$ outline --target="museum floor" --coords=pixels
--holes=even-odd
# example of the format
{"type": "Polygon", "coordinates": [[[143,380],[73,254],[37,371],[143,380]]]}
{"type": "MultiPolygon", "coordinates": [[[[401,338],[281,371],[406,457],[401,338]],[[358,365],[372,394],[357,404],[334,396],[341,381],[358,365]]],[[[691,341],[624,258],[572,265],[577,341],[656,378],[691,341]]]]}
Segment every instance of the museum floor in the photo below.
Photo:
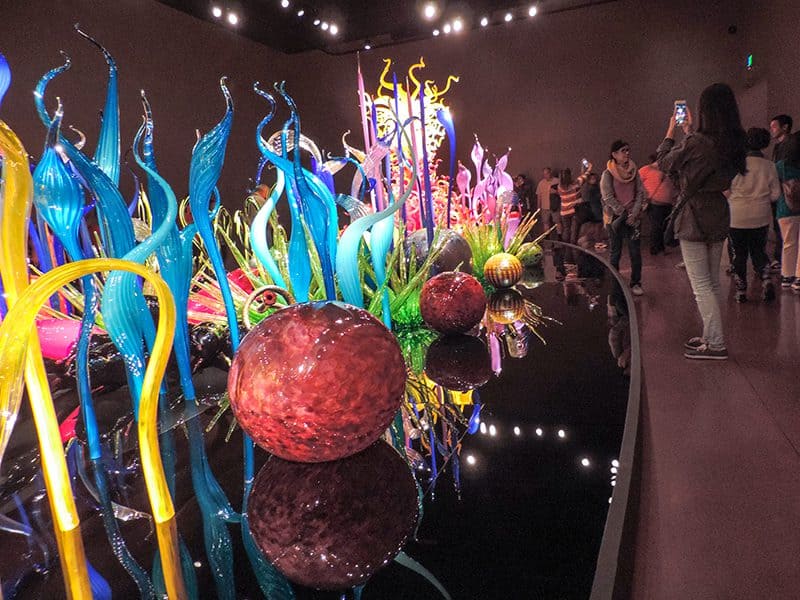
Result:
{"type": "Polygon", "coordinates": [[[727,362],[689,361],[682,357],[682,342],[700,332],[699,320],[685,272],[673,267],[680,259],[677,249],[667,256],[646,256],[643,283],[646,294],[638,301],[647,396],[642,415],[642,481],[635,547],[632,598],[796,598],[800,583],[797,557],[800,553],[800,480],[797,475],[800,470],[800,298],[785,289],[772,306],[758,301],[758,289],[752,286],[750,303],[735,304],[729,278],[723,275],[724,315],[730,358],[727,362]]]}

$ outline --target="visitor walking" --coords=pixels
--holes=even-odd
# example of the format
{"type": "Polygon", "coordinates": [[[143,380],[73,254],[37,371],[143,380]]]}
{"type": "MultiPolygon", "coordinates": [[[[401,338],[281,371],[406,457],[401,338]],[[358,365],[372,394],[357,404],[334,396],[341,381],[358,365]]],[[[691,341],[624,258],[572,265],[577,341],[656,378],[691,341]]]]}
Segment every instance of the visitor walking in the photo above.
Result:
{"type": "Polygon", "coordinates": [[[619,269],[623,244],[627,241],[631,267],[631,290],[634,295],[641,296],[644,292],[641,284],[642,264],[640,242],[640,223],[645,194],[643,185],[636,166],[630,158],[631,149],[629,144],[621,140],[617,140],[611,145],[610,156],[606,170],[602,173],[600,184],[602,199],[609,237],[610,261],[614,268],[619,269]]]}
{"type": "Polygon", "coordinates": [[[666,222],[673,207],[677,193],[675,186],[669,176],[659,169],[655,154],[651,154],[648,159],[648,164],[641,167],[639,172],[646,194],[647,210],[651,224],[650,237],[650,255],[656,255],[665,251],[664,234],[666,222]]]}
{"type": "Polygon", "coordinates": [[[705,88],[699,99],[697,132],[693,133],[691,112],[687,110],[687,118],[681,126],[686,136],[682,143],[676,147],[674,137],[676,125],[675,111],[671,116],[665,138],[657,151],[660,170],[677,175],[680,189],[674,222],[675,236],[679,240],[684,263],[703,323],[703,335],[686,341],[684,356],[691,359],[726,360],[728,356],[722,325],[719,270],[723,244],[728,234],[730,222],[730,212],[728,202],[723,192],[729,189],[734,176],[746,173],[746,136],[741,124],[737,102],[732,89],[726,84],[717,83],[705,88]]]}
{"type": "Polygon", "coordinates": [[[766,249],[768,231],[773,219],[772,204],[777,201],[781,194],[781,189],[776,168],[772,162],[764,158],[763,151],[770,143],[770,133],[764,128],[752,128],[747,131],[747,140],[748,152],[746,160],[747,174],[737,174],[732,181],[728,200],[730,208],[730,221],[729,246],[732,250],[732,263],[736,289],[736,301],[741,303],[747,301],[747,260],[749,255],[757,278],[762,279],[762,300],[771,302],[775,297],[775,289],[770,275],[769,260],[766,249]]]}

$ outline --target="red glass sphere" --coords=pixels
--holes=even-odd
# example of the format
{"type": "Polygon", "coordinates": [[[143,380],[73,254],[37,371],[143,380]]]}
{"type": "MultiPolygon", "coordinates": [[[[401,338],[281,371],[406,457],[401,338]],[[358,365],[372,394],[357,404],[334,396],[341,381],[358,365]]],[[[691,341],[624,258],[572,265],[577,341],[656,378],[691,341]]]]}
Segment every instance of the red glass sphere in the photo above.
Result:
{"type": "Polygon", "coordinates": [[[232,408],[241,427],[260,447],[284,459],[305,462],[318,462],[338,459],[361,451],[381,436],[400,406],[405,389],[406,369],[397,340],[384,325],[365,310],[337,302],[315,302],[294,305],[273,314],[251,330],[243,340],[234,358],[228,377],[228,388],[232,408]]]}
{"type": "Polygon", "coordinates": [[[341,460],[316,464],[302,464],[271,458],[257,475],[248,502],[247,516],[253,538],[261,550],[280,571],[295,583],[319,589],[339,590],[360,585],[396,556],[415,527],[418,515],[417,489],[410,468],[402,457],[385,442],[379,441],[363,451],[341,460]]]}
{"type": "Polygon", "coordinates": [[[423,286],[420,298],[420,308],[423,320],[432,328],[442,333],[463,333],[468,331],[480,322],[484,314],[486,306],[486,298],[480,282],[473,276],[459,272],[446,272],[435,276],[427,281],[423,286]]]}

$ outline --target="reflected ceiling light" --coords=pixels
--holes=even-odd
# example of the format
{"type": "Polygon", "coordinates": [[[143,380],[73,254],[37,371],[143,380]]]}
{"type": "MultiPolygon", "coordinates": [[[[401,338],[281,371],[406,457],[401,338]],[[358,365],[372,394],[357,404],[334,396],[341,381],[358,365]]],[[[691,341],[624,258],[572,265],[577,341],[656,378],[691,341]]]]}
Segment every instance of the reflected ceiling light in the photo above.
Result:
{"type": "Polygon", "coordinates": [[[538,11],[536,5],[532,5],[528,10],[528,16],[530,17],[535,17],[538,11]]]}
{"type": "Polygon", "coordinates": [[[484,27],[488,26],[489,22],[489,20],[487,17],[483,17],[480,22],[480,24],[483,28],[484,27]]]}
{"type": "Polygon", "coordinates": [[[298,18],[299,17],[301,17],[305,14],[305,10],[304,9],[300,9],[297,13],[298,18]]]}
{"type": "Polygon", "coordinates": [[[463,27],[463,22],[460,18],[456,18],[453,22],[452,26],[453,30],[453,31],[458,32],[462,31],[463,27]]]}
{"type": "Polygon", "coordinates": [[[481,423],[480,426],[480,431],[482,434],[486,434],[487,430],[486,424],[485,423],[481,423]]]}
{"type": "Polygon", "coordinates": [[[337,35],[339,30],[337,25],[336,24],[332,24],[330,27],[330,32],[333,36],[337,35]]]}
{"type": "Polygon", "coordinates": [[[496,436],[497,432],[496,426],[492,425],[489,428],[489,432],[490,436],[496,436]]]}
{"type": "Polygon", "coordinates": [[[234,25],[238,24],[239,20],[238,16],[236,13],[230,12],[227,17],[228,22],[232,25],[234,25]]]}
{"type": "Polygon", "coordinates": [[[371,45],[368,43],[367,42],[364,46],[365,51],[366,50],[370,50],[371,49],[371,45]]]}
{"type": "Polygon", "coordinates": [[[589,459],[587,458],[583,458],[581,461],[581,465],[584,467],[589,467],[590,465],[591,464],[589,459]]]}
{"type": "Polygon", "coordinates": [[[540,437],[544,436],[543,435],[543,431],[542,428],[537,428],[535,431],[536,435],[540,437]]]}
{"type": "Polygon", "coordinates": [[[608,503],[611,504],[612,500],[611,496],[610,498],[609,496],[608,503]]]}
{"type": "Polygon", "coordinates": [[[213,6],[211,10],[212,15],[216,18],[220,18],[222,15],[222,9],[218,6],[213,6]]]}
{"type": "Polygon", "coordinates": [[[474,456],[470,454],[471,455],[467,455],[466,460],[469,465],[474,465],[476,464],[476,460],[474,456]]]}
{"type": "Polygon", "coordinates": [[[323,21],[321,24],[321,26],[322,30],[326,31],[328,30],[330,26],[328,23],[323,21]]]}
{"type": "Polygon", "coordinates": [[[199,561],[194,561],[193,566],[196,568],[200,568],[202,567],[202,563],[199,561]]]}
{"type": "Polygon", "coordinates": [[[432,33],[433,33],[433,36],[439,36],[440,34],[440,33],[439,29],[434,29],[432,33]]]}
{"type": "Polygon", "coordinates": [[[290,1],[288,0],[281,0],[281,6],[284,8],[288,8],[290,4],[290,1]]]}
{"type": "Polygon", "coordinates": [[[507,12],[504,18],[505,21],[508,22],[512,21],[513,17],[512,13],[509,12],[508,14],[507,12]]]}
{"type": "Polygon", "coordinates": [[[611,461],[612,466],[615,467],[619,467],[619,461],[616,459],[615,459],[611,461]]]}
{"type": "Polygon", "coordinates": [[[611,467],[610,471],[612,474],[616,474],[617,472],[617,467],[611,467]]]}
{"type": "Polygon", "coordinates": [[[451,25],[448,23],[446,23],[443,27],[443,31],[445,34],[449,34],[451,31],[451,25]]]}
{"type": "Polygon", "coordinates": [[[520,436],[521,434],[521,429],[517,426],[515,426],[513,430],[515,435],[520,436]]]}
{"type": "Polygon", "coordinates": [[[563,429],[559,429],[557,433],[558,437],[563,439],[566,435],[566,433],[563,429]]]}
{"type": "Polygon", "coordinates": [[[611,481],[611,486],[614,487],[615,487],[616,483],[616,481],[611,481]]]}
{"type": "Polygon", "coordinates": [[[315,26],[319,26],[321,22],[320,19],[315,19],[313,22],[313,23],[315,26]]]}
{"type": "Polygon", "coordinates": [[[437,8],[436,4],[432,2],[428,2],[424,7],[423,11],[424,17],[428,20],[432,20],[436,16],[437,12],[437,8]]]}

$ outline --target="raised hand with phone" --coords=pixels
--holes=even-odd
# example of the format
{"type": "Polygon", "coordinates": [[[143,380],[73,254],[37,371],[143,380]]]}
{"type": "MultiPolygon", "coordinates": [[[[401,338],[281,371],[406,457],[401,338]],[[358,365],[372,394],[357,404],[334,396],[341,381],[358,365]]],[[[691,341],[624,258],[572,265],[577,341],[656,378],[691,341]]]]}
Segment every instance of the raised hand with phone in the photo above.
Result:
{"type": "Polygon", "coordinates": [[[686,100],[675,100],[673,112],[669,124],[666,137],[674,140],[674,134],[676,126],[680,126],[686,135],[693,133],[693,124],[692,115],[686,100]]]}

